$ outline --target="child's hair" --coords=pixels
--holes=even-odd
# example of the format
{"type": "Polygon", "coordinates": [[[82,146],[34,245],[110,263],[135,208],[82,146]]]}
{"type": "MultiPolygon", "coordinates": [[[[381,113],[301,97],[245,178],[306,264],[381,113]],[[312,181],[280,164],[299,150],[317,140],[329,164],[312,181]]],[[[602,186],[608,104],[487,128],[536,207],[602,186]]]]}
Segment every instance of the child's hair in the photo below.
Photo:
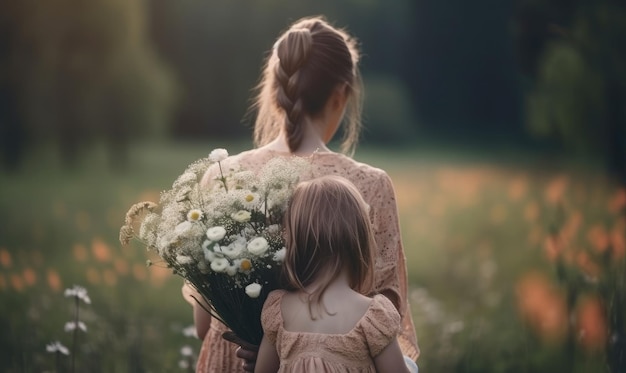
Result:
{"type": "Polygon", "coordinates": [[[313,305],[323,308],[328,313],[321,301],[321,297],[329,285],[345,268],[348,272],[350,287],[361,294],[371,294],[374,286],[374,252],[376,247],[369,217],[369,207],[361,196],[357,188],[348,180],[339,176],[325,176],[300,183],[295,189],[285,216],[285,229],[286,253],[282,273],[285,287],[290,290],[303,290],[307,286],[315,282],[320,284],[308,294],[308,303],[311,314],[313,305]]]}
{"type": "Polygon", "coordinates": [[[348,122],[344,130],[342,151],[352,153],[359,137],[362,94],[362,85],[358,67],[359,53],[356,41],[343,30],[333,27],[321,16],[300,19],[279,37],[267,59],[257,91],[257,96],[252,108],[257,110],[257,115],[254,132],[254,139],[257,146],[266,144],[275,138],[283,126],[287,134],[289,149],[293,151],[297,150],[302,140],[303,132],[302,122],[305,116],[313,117],[321,112],[332,93],[341,84],[346,84],[349,96],[347,115],[348,122]]]}

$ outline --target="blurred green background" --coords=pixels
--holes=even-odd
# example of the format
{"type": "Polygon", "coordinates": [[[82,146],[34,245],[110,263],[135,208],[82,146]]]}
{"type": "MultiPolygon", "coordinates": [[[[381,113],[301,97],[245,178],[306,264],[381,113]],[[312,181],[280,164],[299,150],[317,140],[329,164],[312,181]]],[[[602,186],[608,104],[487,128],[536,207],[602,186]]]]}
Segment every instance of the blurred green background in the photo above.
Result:
{"type": "Polygon", "coordinates": [[[623,372],[626,366],[626,49],[626,4],[616,0],[518,0],[514,1],[328,0],[301,2],[282,0],[150,0],[0,1],[0,328],[0,372],[69,371],[71,358],[46,352],[46,345],[56,340],[72,348],[72,336],[63,326],[74,317],[74,302],[62,293],[74,284],[86,286],[93,303],[79,308],[88,332],[79,334],[75,355],[77,372],[184,372],[182,348],[189,345],[196,355],[201,342],[183,333],[192,322],[191,310],[180,295],[181,280],[163,269],[144,265],[151,254],[138,247],[121,247],[117,238],[127,208],[137,200],[155,200],[191,162],[222,146],[235,153],[251,146],[251,116],[246,111],[266,53],[282,30],[301,16],[323,14],[335,25],[345,27],[360,40],[365,88],[365,131],[355,158],[387,170],[396,187],[410,282],[410,300],[421,351],[418,363],[422,372],[623,372]]]}

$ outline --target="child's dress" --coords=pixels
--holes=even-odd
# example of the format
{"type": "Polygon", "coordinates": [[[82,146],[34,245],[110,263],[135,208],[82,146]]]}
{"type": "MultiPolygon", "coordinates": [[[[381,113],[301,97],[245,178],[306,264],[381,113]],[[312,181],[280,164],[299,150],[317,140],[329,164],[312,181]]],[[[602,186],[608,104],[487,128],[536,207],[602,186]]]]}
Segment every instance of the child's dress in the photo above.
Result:
{"type": "Polygon", "coordinates": [[[328,334],[288,331],[284,329],[281,308],[282,297],[287,292],[283,290],[277,290],[270,293],[264,305],[261,319],[265,335],[276,348],[280,361],[279,372],[342,372],[359,373],[370,372],[375,373],[376,369],[372,358],[380,353],[400,331],[401,319],[394,305],[383,295],[375,295],[366,312],[351,330],[344,334],[328,334]]]}

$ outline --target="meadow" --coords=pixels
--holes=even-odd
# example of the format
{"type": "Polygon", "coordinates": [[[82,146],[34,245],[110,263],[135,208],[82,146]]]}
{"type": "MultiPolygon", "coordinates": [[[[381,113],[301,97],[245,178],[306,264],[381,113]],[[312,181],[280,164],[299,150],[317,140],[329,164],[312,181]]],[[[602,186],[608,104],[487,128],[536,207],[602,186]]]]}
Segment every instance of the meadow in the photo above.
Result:
{"type": "MultiPolygon", "coordinates": [[[[606,372],[610,349],[611,303],[607,296],[626,293],[624,251],[626,190],[614,187],[593,162],[504,150],[492,153],[469,150],[450,151],[433,147],[413,150],[360,149],[354,157],[387,170],[394,181],[409,272],[411,305],[422,354],[417,362],[423,372],[606,372]]],[[[181,280],[160,266],[145,266],[152,255],[137,246],[121,247],[117,237],[126,210],[134,201],[155,200],[190,162],[211,152],[212,144],[166,143],[134,145],[126,169],[109,169],[105,152],[96,147],[69,169],[61,166],[53,150],[45,147],[32,151],[23,167],[14,173],[0,173],[0,348],[0,372],[69,371],[71,356],[46,352],[46,345],[57,340],[72,350],[73,334],[64,331],[64,324],[74,318],[75,301],[64,296],[64,290],[76,284],[87,288],[92,304],[80,304],[80,317],[88,331],[79,333],[74,355],[77,372],[169,372],[190,371],[189,362],[198,351],[201,342],[186,333],[192,322],[191,308],[181,299],[181,280]]],[[[232,154],[249,146],[243,143],[227,147],[232,154]]]]}

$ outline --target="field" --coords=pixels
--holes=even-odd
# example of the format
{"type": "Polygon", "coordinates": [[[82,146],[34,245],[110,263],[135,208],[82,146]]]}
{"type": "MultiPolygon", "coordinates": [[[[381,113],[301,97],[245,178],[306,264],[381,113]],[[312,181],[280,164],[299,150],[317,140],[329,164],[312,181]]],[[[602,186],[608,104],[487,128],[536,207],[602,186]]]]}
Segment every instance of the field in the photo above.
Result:
{"type": "MultiPolygon", "coordinates": [[[[582,313],[584,299],[595,299],[595,287],[571,282],[555,269],[564,262],[571,272],[580,269],[591,283],[610,271],[617,274],[611,292],[624,290],[623,220],[618,214],[626,205],[626,191],[615,189],[591,163],[503,151],[497,154],[438,150],[393,151],[386,149],[362,149],[355,158],[387,170],[396,187],[404,245],[408,262],[412,310],[421,350],[418,363],[422,372],[605,372],[607,316],[601,312],[582,313]],[[545,243],[561,228],[567,228],[568,249],[555,249],[545,243]],[[596,256],[607,253],[610,260],[599,263],[596,256]],[[581,298],[571,303],[572,288],[581,298]]],[[[95,148],[70,169],[61,167],[54,151],[44,148],[32,152],[23,168],[14,173],[0,173],[0,359],[0,372],[68,370],[73,358],[46,352],[46,345],[56,340],[71,348],[73,335],[64,331],[64,324],[74,318],[75,304],[63,291],[76,284],[86,287],[92,302],[80,305],[80,317],[88,331],[79,333],[75,361],[78,372],[183,372],[181,348],[189,345],[196,354],[201,343],[183,332],[193,322],[190,308],[180,297],[181,280],[164,269],[144,265],[151,254],[138,247],[120,247],[117,234],[127,208],[139,200],[158,200],[159,193],[192,161],[208,154],[212,146],[187,143],[165,143],[134,146],[128,168],[114,171],[107,166],[105,153],[95,148]]],[[[243,150],[247,144],[233,144],[228,151],[243,150]]]]}

